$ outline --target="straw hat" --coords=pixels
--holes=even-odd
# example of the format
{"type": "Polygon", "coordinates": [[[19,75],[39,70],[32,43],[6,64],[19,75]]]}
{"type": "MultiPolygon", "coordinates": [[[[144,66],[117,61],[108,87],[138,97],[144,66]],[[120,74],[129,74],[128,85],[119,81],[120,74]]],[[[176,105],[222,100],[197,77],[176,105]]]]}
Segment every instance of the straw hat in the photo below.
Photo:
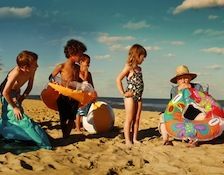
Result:
{"type": "Polygon", "coordinates": [[[188,67],[185,65],[181,65],[177,67],[176,70],[176,76],[171,79],[170,82],[171,82],[176,84],[177,82],[177,78],[184,75],[189,75],[191,78],[191,80],[195,79],[197,76],[197,74],[191,73],[189,71],[188,67]]]}

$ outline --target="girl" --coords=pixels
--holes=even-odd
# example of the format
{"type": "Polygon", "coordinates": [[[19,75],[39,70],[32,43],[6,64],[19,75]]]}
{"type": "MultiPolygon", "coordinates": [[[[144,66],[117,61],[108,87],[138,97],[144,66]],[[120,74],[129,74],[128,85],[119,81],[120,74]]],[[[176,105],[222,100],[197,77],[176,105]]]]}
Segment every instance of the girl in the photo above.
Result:
{"type": "Polygon", "coordinates": [[[129,50],[128,57],[127,61],[123,69],[119,74],[116,79],[116,83],[119,91],[122,95],[124,98],[124,102],[126,114],[126,117],[124,125],[124,132],[125,142],[127,146],[131,146],[133,142],[134,143],[139,143],[137,140],[137,135],[139,127],[139,123],[142,107],[142,95],[144,87],[142,72],[141,68],[139,65],[143,62],[145,57],[147,56],[147,52],[144,47],[138,44],[134,44],[129,50]],[[125,90],[122,83],[123,78],[126,77],[127,81],[127,87],[125,90]],[[130,131],[132,131],[132,135],[131,137],[130,131]]]}

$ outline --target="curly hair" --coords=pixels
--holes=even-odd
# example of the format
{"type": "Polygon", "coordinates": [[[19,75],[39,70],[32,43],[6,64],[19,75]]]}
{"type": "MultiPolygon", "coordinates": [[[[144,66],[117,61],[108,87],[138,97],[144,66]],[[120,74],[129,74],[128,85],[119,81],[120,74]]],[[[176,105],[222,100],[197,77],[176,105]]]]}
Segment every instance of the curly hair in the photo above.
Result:
{"type": "Polygon", "coordinates": [[[142,46],[138,44],[134,44],[134,46],[133,44],[129,50],[127,62],[128,64],[129,65],[133,67],[135,67],[137,65],[137,61],[142,54],[145,58],[147,56],[147,52],[145,48],[142,46]]]}
{"type": "Polygon", "coordinates": [[[85,45],[81,42],[77,40],[71,39],[72,40],[68,40],[64,48],[64,52],[67,59],[68,58],[73,55],[75,55],[80,52],[82,52],[82,53],[86,51],[87,49],[85,45]]]}
{"type": "Polygon", "coordinates": [[[26,66],[30,66],[32,62],[38,60],[38,55],[35,53],[27,50],[23,50],[25,51],[20,52],[17,57],[16,60],[17,64],[19,67],[26,66]]]}

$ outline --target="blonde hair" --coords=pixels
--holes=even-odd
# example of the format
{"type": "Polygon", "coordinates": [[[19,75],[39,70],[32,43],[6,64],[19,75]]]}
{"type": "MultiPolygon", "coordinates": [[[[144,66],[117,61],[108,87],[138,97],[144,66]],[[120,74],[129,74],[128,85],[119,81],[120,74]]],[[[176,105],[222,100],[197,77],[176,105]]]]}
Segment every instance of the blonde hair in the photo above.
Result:
{"type": "Polygon", "coordinates": [[[133,67],[134,67],[138,64],[138,60],[142,54],[145,58],[147,56],[147,52],[145,48],[142,46],[138,44],[134,44],[129,50],[127,62],[127,64],[133,67]]]}

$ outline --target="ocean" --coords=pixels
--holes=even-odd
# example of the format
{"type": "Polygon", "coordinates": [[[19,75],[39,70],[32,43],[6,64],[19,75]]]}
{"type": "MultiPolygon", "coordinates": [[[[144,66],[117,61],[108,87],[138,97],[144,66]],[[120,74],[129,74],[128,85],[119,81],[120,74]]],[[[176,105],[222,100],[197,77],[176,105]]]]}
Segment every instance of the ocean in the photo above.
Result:
{"type": "MultiPolygon", "coordinates": [[[[149,98],[143,98],[143,110],[148,111],[153,111],[164,112],[167,105],[169,101],[169,99],[149,98]]],[[[115,108],[124,109],[124,105],[123,98],[107,97],[98,97],[98,101],[103,101],[111,105],[111,107],[115,108]]],[[[31,95],[27,98],[32,99],[40,99],[40,96],[38,95],[31,95]]],[[[224,109],[224,100],[218,100],[218,102],[224,109]]]]}

